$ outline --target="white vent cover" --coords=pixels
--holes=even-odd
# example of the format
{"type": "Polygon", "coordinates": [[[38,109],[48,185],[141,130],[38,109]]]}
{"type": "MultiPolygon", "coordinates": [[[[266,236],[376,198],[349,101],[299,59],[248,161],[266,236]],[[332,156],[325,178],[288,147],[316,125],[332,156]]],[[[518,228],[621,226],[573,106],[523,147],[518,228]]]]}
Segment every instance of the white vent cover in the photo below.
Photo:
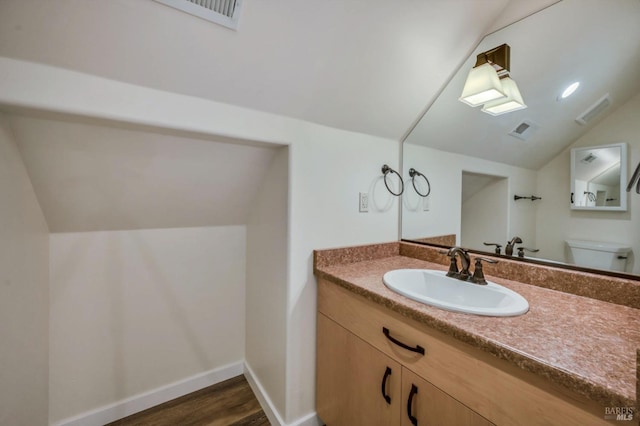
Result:
{"type": "Polygon", "coordinates": [[[232,29],[237,29],[240,9],[242,0],[155,0],[155,1],[209,21],[219,24],[232,29]]]}
{"type": "Polygon", "coordinates": [[[540,127],[529,120],[524,120],[516,126],[509,134],[509,135],[525,141],[529,140],[532,135],[540,127]]]}
{"type": "Polygon", "coordinates": [[[601,98],[594,104],[576,118],[575,121],[582,125],[585,125],[601,113],[611,105],[611,98],[608,93],[601,98]]]}

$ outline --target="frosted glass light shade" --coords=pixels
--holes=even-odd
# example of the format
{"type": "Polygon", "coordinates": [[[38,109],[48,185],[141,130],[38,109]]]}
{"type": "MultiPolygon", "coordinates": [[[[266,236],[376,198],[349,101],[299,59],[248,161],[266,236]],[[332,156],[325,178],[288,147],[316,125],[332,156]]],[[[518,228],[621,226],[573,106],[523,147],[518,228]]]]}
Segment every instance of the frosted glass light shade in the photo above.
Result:
{"type": "Polygon", "coordinates": [[[475,107],[496,99],[506,97],[502,85],[496,71],[491,64],[486,63],[471,69],[465,83],[462,94],[459,100],[473,107],[475,107]]]}
{"type": "Polygon", "coordinates": [[[485,103],[485,104],[481,111],[495,116],[514,111],[526,108],[527,107],[524,102],[519,90],[514,80],[508,77],[501,80],[506,97],[485,103]]]}

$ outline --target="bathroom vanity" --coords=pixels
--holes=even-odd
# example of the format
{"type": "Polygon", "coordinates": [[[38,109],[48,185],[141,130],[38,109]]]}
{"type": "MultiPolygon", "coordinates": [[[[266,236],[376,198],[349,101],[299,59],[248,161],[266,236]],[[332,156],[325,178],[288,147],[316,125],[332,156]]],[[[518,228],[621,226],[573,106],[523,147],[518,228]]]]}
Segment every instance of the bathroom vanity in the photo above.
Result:
{"type": "MultiPolygon", "coordinates": [[[[638,424],[636,390],[638,374],[637,359],[640,346],[640,312],[637,307],[620,305],[571,293],[572,287],[567,283],[568,293],[526,283],[528,276],[520,276],[517,281],[490,275],[517,271],[518,264],[485,269],[489,279],[523,295],[531,306],[527,314],[511,317],[487,317],[447,311],[411,300],[388,289],[381,280],[385,272],[397,269],[446,269],[447,258],[431,247],[401,242],[341,249],[315,251],[314,268],[318,280],[317,413],[327,425],[424,425],[431,424],[480,425],[551,424],[574,425],[618,423],[620,414],[637,413],[626,424],[638,424]]],[[[628,292],[627,299],[636,304],[640,283],[619,279],[628,292]]],[[[542,267],[537,276],[553,277],[553,268],[542,267]]],[[[598,289],[598,277],[580,277],[598,289]]],[[[558,270],[559,287],[568,279],[558,270]]]]}

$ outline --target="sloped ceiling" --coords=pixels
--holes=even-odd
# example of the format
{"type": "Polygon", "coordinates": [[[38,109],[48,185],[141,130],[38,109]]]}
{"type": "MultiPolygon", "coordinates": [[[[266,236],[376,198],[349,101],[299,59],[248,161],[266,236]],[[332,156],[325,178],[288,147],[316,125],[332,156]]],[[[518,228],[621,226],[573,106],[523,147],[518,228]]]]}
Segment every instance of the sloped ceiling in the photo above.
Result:
{"type": "Polygon", "coordinates": [[[0,5],[0,55],[62,67],[144,86],[203,98],[297,118],[333,127],[400,140],[483,35],[497,26],[504,25],[557,0],[445,0],[345,1],[245,0],[238,32],[227,29],[150,0],[1,0],[0,5]]]}
{"type": "MultiPolygon", "coordinates": [[[[565,0],[486,37],[452,79],[405,142],[535,170],[539,169],[640,91],[640,1],[636,0],[565,0]],[[511,76],[516,81],[528,108],[495,117],[481,112],[481,107],[472,108],[458,101],[468,73],[475,63],[476,55],[504,43],[511,46],[511,76]],[[611,97],[611,106],[586,125],[580,125],[574,120],[607,94],[611,97]],[[532,123],[535,129],[529,139],[524,141],[509,135],[523,120],[532,123]],[[557,100],[563,90],[574,81],[582,83],[574,95],[563,100],[557,100]]],[[[620,142],[614,139],[602,143],[620,142]]]]}
{"type": "MultiPolygon", "coordinates": [[[[345,1],[245,0],[238,31],[229,30],[150,0],[1,0],[0,5],[0,55],[65,68],[166,91],[199,97],[399,141],[483,35],[557,0],[399,0],[393,1],[351,0],[345,1]]],[[[48,116],[25,116],[11,113],[11,126],[51,232],[68,232],[245,224],[255,195],[276,148],[241,144],[111,126],[101,123],[52,119],[48,116]]]]}
{"type": "Polygon", "coordinates": [[[277,148],[227,143],[107,126],[13,115],[8,115],[10,125],[51,232],[70,232],[182,227],[239,225],[246,224],[253,201],[268,167],[277,148]]]}

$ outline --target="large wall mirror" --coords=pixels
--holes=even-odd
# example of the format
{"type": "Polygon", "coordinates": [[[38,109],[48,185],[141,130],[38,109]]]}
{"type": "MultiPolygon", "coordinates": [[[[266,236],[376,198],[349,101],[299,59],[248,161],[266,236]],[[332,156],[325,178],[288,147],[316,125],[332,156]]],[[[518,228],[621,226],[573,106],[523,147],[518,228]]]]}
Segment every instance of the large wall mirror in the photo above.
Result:
{"type": "Polygon", "coordinates": [[[499,244],[502,256],[511,241],[513,258],[580,266],[640,277],[640,195],[625,191],[624,173],[640,161],[640,0],[564,0],[485,37],[430,106],[403,143],[403,177],[408,184],[402,202],[401,231],[403,240],[448,246],[459,245],[472,250],[494,253],[499,244]],[[477,54],[507,43],[510,47],[510,76],[517,83],[527,108],[497,116],[490,115],[459,101],[468,73],[475,66],[477,54]],[[621,249],[615,256],[624,258],[622,264],[583,265],[576,259],[569,241],[584,241],[621,249]],[[590,189],[576,189],[576,174],[581,172],[576,165],[591,154],[602,159],[618,152],[618,164],[611,160],[598,176],[589,178],[590,189]],[[422,197],[415,192],[408,172],[412,168],[424,174],[430,182],[430,195],[422,197]],[[581,83],[571,96],[562,99],[563,91],[574,82],[581,83]],[[578,207],[575,196],[577,191],[587,192],[587,202],[578,207]]]}

